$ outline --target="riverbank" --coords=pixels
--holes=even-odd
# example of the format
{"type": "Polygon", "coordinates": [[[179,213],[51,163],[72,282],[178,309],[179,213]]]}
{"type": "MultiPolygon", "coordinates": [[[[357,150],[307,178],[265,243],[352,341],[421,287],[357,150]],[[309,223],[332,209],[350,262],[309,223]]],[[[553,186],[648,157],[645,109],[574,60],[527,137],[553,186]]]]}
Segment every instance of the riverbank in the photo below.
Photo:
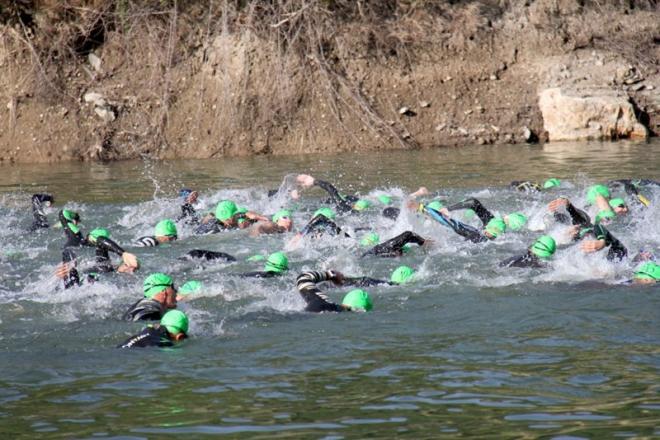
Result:
{"type": "Polygon", "coordinates": [[[38,8],[21,7],[0,11],[0,97],[3,101],[0,162],[53,162],[71,160],[116,160],[148,156],[158,158],[204,158],[228,156],[390,149],[411,149],[472,144],[499,144],[543,140],[645,137],[659,131],[660,89],[657,5],[648,1],[598,3],[565,1],[507,2],[484,1],[438,5],[434,2],[381,2],[375,7],[360,2],[292,0],[271,3],[250,2],[239,8],[223,2],[158,2],[135,5],[130,2],[42,2],[38,8]]]}

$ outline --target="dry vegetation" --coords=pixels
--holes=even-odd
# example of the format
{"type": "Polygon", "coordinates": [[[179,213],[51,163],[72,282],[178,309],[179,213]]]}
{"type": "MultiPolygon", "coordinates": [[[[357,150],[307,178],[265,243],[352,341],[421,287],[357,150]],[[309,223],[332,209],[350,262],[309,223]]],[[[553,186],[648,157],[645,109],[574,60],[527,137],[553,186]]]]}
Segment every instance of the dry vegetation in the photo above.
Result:
{"type": "Polygon", "coordinates": [[[0,3],[0,96],[7,105],[0,136],[1,160],[48,161],[67,159],[118,159],[148,154],[158,157],[209,157],[226,154],[253,154],[386,148],[414,148],[446,144],[516,142],[521,125],[540,131],[541,122],[534,104],[540,76],[533,68],[538,59],[584,50],[612,51],[626,57],[648,75],[657,75],[659,34],[657,0],[600,1],[576,0],[476,0],[472,1],[392,0],[224,0],[198,1],[154,0],[134,1],[69,0],[15,1],[0,3]],[[102,93],[116,120],[102,122],[82,96],[91,91],[102,93]],[[397,112],[404,104],[414,108],[415,117],[403,117],[397,112]],[[103,61],[97,70],[90,65],[90,53],[103,61]]]}

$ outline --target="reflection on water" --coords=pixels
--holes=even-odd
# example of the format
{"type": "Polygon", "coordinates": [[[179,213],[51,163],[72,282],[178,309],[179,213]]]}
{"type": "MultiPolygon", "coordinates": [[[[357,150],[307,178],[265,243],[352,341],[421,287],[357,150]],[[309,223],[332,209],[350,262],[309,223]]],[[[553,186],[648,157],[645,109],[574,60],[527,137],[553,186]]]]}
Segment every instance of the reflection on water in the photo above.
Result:
{"type": "MultiPolygon", "coordinates": [[[[410,227],[436,240],[436,247],[404,256],[401,261],[358,259],[356,245],[349,240],[326,240],[290,253],[292,272],[281,279],[254,281],[232,278],[227,274],[260,269],[243,259],[283,248],[282,237],[247,238],[239,232],[197,238],[183,227],[180,241],[168,247],[134,250],[144,265],[142,275],[110,276],[93,285],[62,292],[51,273],[60,256],[61,232],[54,229],[32,237],[23,233],[30,220],[27,196],[38,189],[53,191],[60,207],[65,202],[81,212],[85,230],[106,225],[123,245],[149,232],[158,218],[177,215],[176,194],[182,185],[202,190],[201,210],[211,209],[216,201],[229,196],[268,214],[277,208],[262,193],[278,186],[286,174],[308,172],[338,183],[343,190],[370,194],[376,188],[395,194],[424,185],[453,201],[475,193],[497,211],[521,210],[531,215],[557,194],[516,194],[505,186],[512,179],[560,177],[571,182],[559,192],[578,200],[588,182],[617,177],[659,178],[658,155],[660,144],[606,144],[488,147],[324,156],[269,157],[152,163],[70,164],[1,167],[0,179],[0,370],[0,432],[3,438],[161,438],[217,436],[259,438],[473,437],[480,438],[595,438],[660,436],[658,288],[617,284],[630,275],[631,262],[615,267],[595,258],[577,256],[570,247],[558,252],[555,264],[547,271],[501,270],[495,263],[527,246],[536,233],[527,231],[486,246],[468,244],[431,223],[404,217],[393,227],[373,216],[365,220],[385,237],[410,227]],[[172,350],[120,351],[112,348],[142,325],[117,321],[124,309],[138,297],[144,273],[165,268],[178,280],[201,279],[209,290],[203,297],[180,305],[191,317],[191,340],[172,350]],[[401,262],[419,269],[414,284],[370,289],[376,305],[372,314],[306,315],[293,286],[296,273],[304,268],[337,267],[349,274],[385,277],[401,262]],[[197,267],[175,258],[196,246],[225,251],[240,257],[238,263],[197,267]]],[[[611,228],[630,249],[660,249],[660,192],[651,192],[652,205],[611,228]]],[[[300,226],[322,196],[315,192],[293,214],[300,226]]],[[[349,228],[359,227],[363,218],[342,218],[349,228]]],[[[328,291],[332,299],[340,299],[345,288],[328,291]]]]}

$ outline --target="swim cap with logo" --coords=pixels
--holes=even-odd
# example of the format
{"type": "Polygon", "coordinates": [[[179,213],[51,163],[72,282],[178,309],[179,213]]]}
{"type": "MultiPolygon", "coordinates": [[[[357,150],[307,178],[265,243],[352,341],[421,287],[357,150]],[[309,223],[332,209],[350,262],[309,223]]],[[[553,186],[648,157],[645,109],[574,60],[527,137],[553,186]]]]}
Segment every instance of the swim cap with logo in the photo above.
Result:
{"type": "Polygon", "coordinates": [[[367,292],[361,289],[354,289],[346,294],[342,301],[342,305],[349,306],[351,309],[358,310],[370,311],[373,307],[372,301],[367,292]]]}
{"type": "Polygon", "coordinates": [[[587,192],[587,202],[592,205],[596,203],[596,199],[598,195],[600,195],[609,200],[610,194],[608,188],[605,186],[600,184],[598,185],[594,185],[589,188],[587,192]]]}
{"type": "Polygon", "coordinates": [[[411,268],[407,266],[401,266],[394,270],[391,276],[391,282],[397,284],[402,284],[406,282],[414,275],[415,271],[411,268]]]}
{"type": "Polygon", "coordinates": [[[361,245],[366,247],[367,246],[373,246],[379,243],[380,239],[378,234],[374,232],[370,232],[363,237],[360,242],[361,245]]]}
{"type": "Polygon", "coordinates": [[[641,265],[634,273],[634,279],[646,279],[658,281],[660,280],[660,265],[654,262],[650,261],[641,265]]]}
{"type": "Polygon", "coordinates": [[[501,218],[497,218],[497,217],[490,220],[485,227],[485,231],[495,238],[506,231],[506,223],[501,218]]]}
{"type": "Polygon", "coordinates": [[[169,333],[174,334],[182,333],[187,334],[189,326],[189,321],[187,316],[182,311],[178,310],[170,310],[164,314],[160,321],[160,325],[166,328],[169,333]]]}
{"type": "Polygon", "coordinates": [[[611,210],[603,210],[599,212],[598,213],[595,218],[595,224],[599,224],[600,223],[604,220],[611,220],[615,218],[616,218],[616,214],[611,210]]]}
{"type": "Polygon", "coordinates": [[[89,233],[89,239],[94,243],[101,237],[105,238],[109,238],[110,234],[108,230],[103,228],[96,228],[89,233]]]}
{"type": "Polygon", "coordinates": [[[321,215],[327,218],[327,219],[334,220],[336,216],[336,215],[332,209],[326,207],[322,207],[317,210],[313,215],[313,217],[315,217],[319,215],[321,215]]]}
{"type": "Polygon", "coordinates": [[[613,208],[622,207],[622,208],[626,207],[626,204],[624,199],[622,198],[614,198],[609,201],[609,205],[613,208]]]}
{"type": "Polygon", "coordinates": [[[353,209],[360,211],[364,210],[370,207],[371,203],[367,200],[363,199],[359,199],[353,206],[353,209]]]}
{"type": "Polygon", "coordinates": [[[430,208],[436,211],[440,211],[444,206],[441,201],[435,200],[426,205],[427,208],[430,208]]]}
{"type": "Polygon", "coordinates": [[[144,297],[151,298],[169,287],[173,287],[173,281],[171,277],[163,273],[153,273],[146,278],[143,284],[144,297]]]}
{"type": "Polygon", "coordinates": [[[388,205],[392,203],[392,197],[388,195],[379,195],[377,197],[380,202],[385,205],[388,205]]]}
{"type": "Polygon", "coordinates": [[[177,237],[177,229],[175,223],[170,219],[164,219],[157,224],[155,228],[154,235],[157,236],[177,237]]]}
{"type": "Polygon", "coordinates": [[[288,259],[286,255],[282,252],[275,252],[269,256],[267,261],[265,264],[265,271],[280,274],[288,270],[288,259]]]}
{"type": "Polygon", "coordinates": [[[530,248],[530,250],[533,254],[542,259],[548,259],[555,253],[556,249],[556,242],[551,236],[547,235],[543,235],[534,242],[530,248]]]}
{"type": "Polygon", "coordinates": [[[195,293],[199,293],[202,289],[202,283],[198,281],[194,280],[190,280],[185,283],[178,289],[177,293],[181,295],[186,295],[195,293]]]}
{"type": "Polygon", "coordinates": [[[272,222],[277,223],[280,219],[285,218],[290,218],[292,213],[288,210],[284,210],[284,209],[276,212],[272,217],[272,222]]]}
{"type": "Polygon", "coordinates": [[[508,215],[506,219],[507,221],[507,227],[513,231],[517,231],[523,228],[527,221],[527,217],[524,214],[517,212],[508,215]]]}
{"type": "Polygon", "coordinates": [[[215,214],[216,218],[220,221],[226,221],[233,217],[238,211],[236,204],[233,201],[225,200],[220,202],[219,202],[216,208],[215,214]]]}
{"type": "Polygon", "coordinates": [[[544,182],[543,187],[545,189],[549,189],[554,187],[558,187],[561,185],[561,181],[559,179],[555,178],[550,178],[544,182]]]}

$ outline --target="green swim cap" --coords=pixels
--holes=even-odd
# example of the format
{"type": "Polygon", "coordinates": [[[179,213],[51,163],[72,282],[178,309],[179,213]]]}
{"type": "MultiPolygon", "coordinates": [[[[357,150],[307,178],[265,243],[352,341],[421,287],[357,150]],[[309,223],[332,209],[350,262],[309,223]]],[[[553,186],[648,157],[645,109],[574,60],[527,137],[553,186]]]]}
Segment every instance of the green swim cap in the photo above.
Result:
{"type": "Polygon", "coordinates": [[[89,237],[92,242],[96,244],[97,239],[102,237],[105,238],[109,238],[110,234],[108,230],[103,228],[98,228],[93,230],[89,233],[89,237]]]}
{"type": "Polygon", "coordinates": [[[469,220],[475,217],[476,213],[474,210],[470,209],[466,209],[463,213],[463,218],[467,220],[469,220]]]}
{"type": "Polygon", "coordinates": [[[199,293],[202,289],[202,283],[198,281],[194,280],[189,280],[181,286],[178,290],[178,294],[185,295],[196,293],[199,293]]]}
{"type": "Polygon", "coordinates": [[[76,221],[80,222],[80,217],[78,213],[74,211],[65,209],[63,211],[62,209],[62,214],[65,219],[70,222],[76,221]]]}
{"type": "Polygon", "coordinates": [[[609,201],[609,205],[613,208],[620,207],[626,207],[626,204],[624,199],[622,198],[614,198],[609,201]]]}
{"type": "Polygon", "coordinates": [[[617,217],[613,210],[602,210],[596,215],[595,220],[595,224],[598,224],[607,219],[611,220],[617,217]]]}
{"type": "Polygon", "coordinates": [[[226,200],[219,202],[216,208],[215,214],[216,218],[220,221],[224,221],[228,220],[234,216],[238,211],[236,204],[233,201],[226,200]]]}
{"type": "Polygon", "coordinates": [[[177,229],[175,224],[171,219],[162,220],[156,225],[154,235],[156,236],[160,236],[177,237],[177,229]]]}
{"type": "Polygon", "coordinates": [[[153,298],[157,294],[169,287],[173,286],[173,281],[171,277],[163,273],[153,273],[146,278],[143,284],[144,297],[149,298],[153,298]]]}
{"type": "Polygon", "coordinates": [[[594,185],[589,188],[587,192],[587,202],[592,205],[596,203],[596,199],[599,194],[607,199],[611,198],[610,197],[609,189],[605,186],[600,184],[598,185],[594,185]]]}
{"type": "Polygon", "coordinates": [[[486,233],[487,232],[495,238],[506,231],[506,224],[503,219],[496,217],[488,222],[485,228],[486,233]]]}
{"type": "Polygon", "coordinates": [[[281,252],[275,252],[269,256],[267,261],[265,264],[265,271],[280,274],[288,270],[288,259],[285,253],[281,252]]]}
{"type": "Polygon", "coordinates": [[[247,258],[246,261],[253,262],[263,261],[267,258],[265,256],[258,254],[256,255],[254,255],[247,258]]]}
{"type": "Polygon", "coordinates": [[[392,203],[392,197],[388,195],[379,195],[377,197],[380,202],[385,205],[388,205],[392,203]]]}
{"type": "Polygon", "coordinates": [[[513,231],[517,231],[523,228],[527,221],[527,217],[523,214],[519,212],[508,214],[507,218],[508,222],[507,223],[507,227],[513,231]]]}
{"type": "Polygon", "coordinates": [[[441,201],[435,200],[426,205],[426,207],[430,208],[437,211],[440,211],[444,206],[441,201]]]}
{"type": "Polygon", "coordinates": [[[634,273],[634,279],[651,279],[656,281],[660,280],[660,265],[654,262],[650,261],[641,265],[634,273]]]}
{"type": "Polygon", "coordinates": [[[555,187],[559,187],[561,183],[561,182],[559,179],[555,178],[550,178],[544,182],[543,187],[545,189],[549,189],[555,187]]]}
{"type": "Polygon", "coordinates": [[[315,217],[319,215],[323,215],[324,216],[328,219],[333,220],[336,218],[336,215],[332,209],[326,207],[322,207],[317,210],[313,215],[313,217],[315,217]]]}
{"type": "Polygon", "coordinates": [[[363,199],[359,199],[353,206],[353,209],[359,211],[365,210],[371,206],[371,203],[367,200],[363,199]]]}
{"type": "Polygon", "coordinates": [[[406,282],[414,275],[415,271],[411,268],[407,266],[401,266],[394,270],[391,276],[391,282],[397,284],[403,284],[406,282]]]}
{"type": "Polygon", "coordinates": [[[530,250],[533,254],[542,259],[548,259],[555,253],[556,249],[556,242],[551,236],[547,235],[543,235],[534,242],[530,248],[530,250]]]}
{"type": "Polygon", "coordinates": [[[404,244],[402,247],[402,251],[403,253],[407,253],[411,251],[412,248],[410,244],[404,244]]]}
{"type": "Polygon", "coordinates": [[[280,219],[285,218],[290,218],[292,213],[288,210],[283,209],[276,212],[272,217],[272,222],[277,223],[280,219]]]}
{"type": "Polygon", "coordinates": [[[370,232],[363,237],[360,242],[361,245],[366,247],[369,246],[373,246],[379,243],[380,239],[378,234],[374,232],[370,232]]]}
{"type": "Polygon", "coordinates": [[[169,333],[175,334],[182,333],[187,334],[189,326],[189,321],[187,316],[182,311],[178,310],[170,310],[161,317],[160,325],[165,327],[169,333]]]}
{"type": "Polygon", "coordinates": [[[361,289],[354,289],[346,294],[342,301],[342,305],[349,306],[351,309],[358,310],[370,311],[373,307],[372,301],[367,292],[361,289]]]}

